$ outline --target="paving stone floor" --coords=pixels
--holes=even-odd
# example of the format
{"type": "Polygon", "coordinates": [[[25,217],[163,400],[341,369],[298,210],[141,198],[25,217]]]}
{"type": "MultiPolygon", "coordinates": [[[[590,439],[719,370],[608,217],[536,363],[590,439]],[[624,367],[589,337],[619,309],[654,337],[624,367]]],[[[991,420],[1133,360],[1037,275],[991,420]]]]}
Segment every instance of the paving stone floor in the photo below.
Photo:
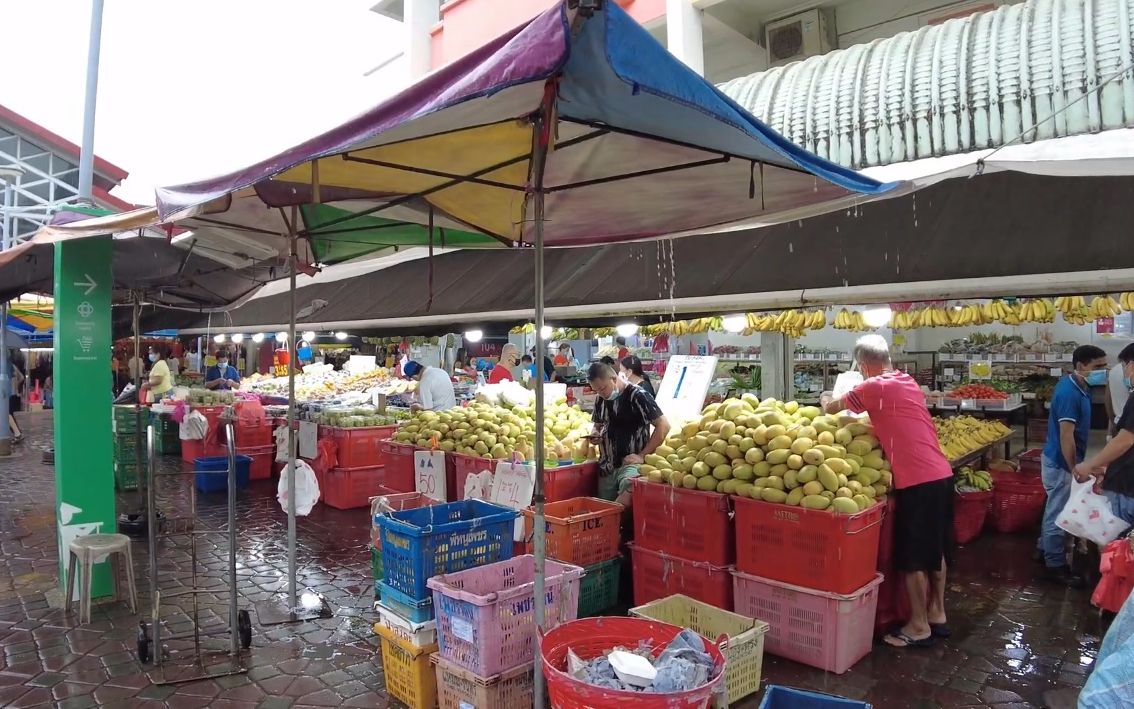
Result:
{"type": "MultiPolygon", "coordinates": [[[[295,625],[261,627],[253,611],[253,641],[245,674],[175,685],[154,685],[150,667],[139,663],[135,653],[138,618],[125,604],[96,604],[91,624],[80,626],[59,607],[53,468],[41,462],[41,451],[52,445],[50,412],[19,415],[27,437],[15,456],[0,463],[0,707],[199,707],[402,706],[386,698],[377,640],[369,627],[374,618],[366,513],[360,510],[340,511],[320,505],[298,525],[300,586],[322,593],[334,607],[334,617],[295,625]]],[[[1090,608],[1088,591],[1073,591],[1038,583],[1030,556],[1032,541],[1022,536],[986,536],[960,551],[950,587],[949,608],[954,637],[930,649],[898,651],[880,646],[845,675],[836,676],[773,657],[765,656],[763,680],[867,700],[882,709],[973,707],[1016,709],[1045,706],[1045,693],[1056,691],[1072,696],[1088,674],[1100,641],[1098,615],[1090,608]]],[[[286,589],[286,518],[275,499],[275,481],[259,481],[238,497],[238,592],[242,609],[286,589]]],[[[200,537],[198,551],[201,585],[218,593],[202,596],[202,627],[213,629],[226,627],[227,546],[224,533],[200,537]]],[[[187,548],[162,541],[159,580],[163,591],[189,584],[191,561],[187,548]]],[[[192,475],[166,477],[159,487],[159,507],[171,515],[183,506],[192,475]]],[[[224,529],[226,495],[212,494],[198,499],[201,527],[224,529]]],[[[132,546],[142,607],[148,607],[148,561],[144,540],[132,546]]],[[[167,616],[174,631],[192,628],[185,613],[171,607],[167,616]]],[[[138,509],[137,496],[119,494],[119,511],[138,509]]],[[[165,457],[162,470],[180,470],[180,461],[165,457]]],[[[213,648],[225,646],[227,636],[210,639],[213,648]]],[[[756,708],[758,696],[738,705],[756,708]]],[[[183,655],[185,643],[174,643],[172,649],[183,655]]]]}

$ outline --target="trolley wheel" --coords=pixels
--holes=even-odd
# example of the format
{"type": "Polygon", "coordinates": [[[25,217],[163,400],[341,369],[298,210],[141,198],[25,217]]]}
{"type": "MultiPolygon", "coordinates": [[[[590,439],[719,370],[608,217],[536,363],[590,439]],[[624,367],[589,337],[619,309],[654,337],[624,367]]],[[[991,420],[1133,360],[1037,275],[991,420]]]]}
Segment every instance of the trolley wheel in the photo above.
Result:
{"type": "Polygon", "coordinates": [[[250,647],[252,638],[252,628],[249,614],[247,610],[242,609],[238,611],[237,621],[238,619],[238,630],[241,647],[247,649],[250,647]]]}
{"type": "Polygon", "coordinates": [[[139,661],[143,664],[149,664],[151,657],[151,641],[148,635],[145,624],[140,621],[137,636],[137,653],[139,661]]]}

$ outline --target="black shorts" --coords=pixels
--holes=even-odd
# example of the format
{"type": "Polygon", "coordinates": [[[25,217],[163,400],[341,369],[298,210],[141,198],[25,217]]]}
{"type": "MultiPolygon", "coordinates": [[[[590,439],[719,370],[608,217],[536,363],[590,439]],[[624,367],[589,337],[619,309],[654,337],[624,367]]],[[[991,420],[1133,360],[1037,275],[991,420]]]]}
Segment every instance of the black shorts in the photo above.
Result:
{"type": "Polygon", "coordinates": [[[894,567],[899,572],[940,571],[942,559],[952,565],[953,555],[954,533],[953,527],[954,483],[952,477],[895,490],[894,529],[894,567]]]}

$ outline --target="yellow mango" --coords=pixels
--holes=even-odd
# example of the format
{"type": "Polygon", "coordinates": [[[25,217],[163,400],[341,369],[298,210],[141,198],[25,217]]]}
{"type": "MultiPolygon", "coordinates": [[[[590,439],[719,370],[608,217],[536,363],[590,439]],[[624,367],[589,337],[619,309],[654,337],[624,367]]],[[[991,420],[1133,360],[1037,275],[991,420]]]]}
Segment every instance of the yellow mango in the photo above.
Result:
{"type": "Polygon", "coordinates": [[[790,448],[793,442],[789,436],[785,435],[779,435],[769,441],[767,445],[769,452],[783,449],[790,452],[790,448]]]}
{"type": "Polygon", "coordinates": [[[803,507],[815,510],[822,510],[826,509],[831,505],[831,501],[827,498],[821,495],[816,495],[806,495],[801,499],[800,504],[803,507]]]}
{"type": "Polygon", "coordinates": [[[804,496],[803,488],[794,488],[787,496],[785,503],[789,505],[795,506],[799,505],[804,496]]]}
{"type": "Polygon", "coordinates": [[[837,475],[826,462],[818,467],[817,479],[823,486],[825,490],[832,492],[837,491],[839,484],[837,475]]]}
{"type": "Polygon", "coordinates": [[[848,473],[851,469],[850,464],[845,459],[837,458],[831,458],[824,463],[837,475],[848,473]]]}
{"type": "Polygon", "coordinates": [[[810,450],[814,446],[814,442],[812,439],[804,437],[797,437],[791,444],[790,449],[794,454],[801,455],[810,450]]]}
{"type": "Polygon", "coordinates": [[[782,478],[787,472],[789,469],[785,462],[784,464],[773,465],[770,471],[770,475],[776,477],[782,478]]]}
{"type": "Polygon", "coordinates": [[[753,447],[746,450],[744,457],[745,461],[753,465],[756,465],[765,459],[764,451],[758,447],[753,447]]]}
{"type": "Polygon", "coordinates": [[[846,445],[846,449],[849,454],[853,454],[865,457],[871,453],[872,448],[868,442],[857,440],[853,440],[846,445]]]}
{"type": "Polygon", "coordinates": [[[773,465],[785,463],[790,455],[792,455],[789,449],[785,448],[775,449],[768,452],[765,457],[766,460],[773,465]]]}
{"type": "Polygon", "coordinates": [[[837,497],[830,503],[835,512],[842,514],[856,514],[859,510],[858,506],[853,499],[846,497],[837,497]]]}
{"type": "Polygon", "coordinates": [[[768,477],[772,466],[768,461],[761,461],[752,466],[754,475],[758,478],[768,477]]]}
{"type": "Polygon", "coordinates": [[[761,497],[764,501],[774,503],[782,503],[786,502],[788,496],[786,492],[770,487],[766,487],[761,490],[761,497]]]}
{"type": "Polygon", "coordinates": [[[823,489],[822,485],[817,481],[810,481],[803,485],[801,489],[803,489],[805,495],[819,495],[822,493],[823,489]]]}
{"type": "Polygon", "coordinates": [[[806,465],[797,472],[797,480],[802,483],[812,482],[816,480],[818,472],[818,467],[815,465],[806,465]]]}

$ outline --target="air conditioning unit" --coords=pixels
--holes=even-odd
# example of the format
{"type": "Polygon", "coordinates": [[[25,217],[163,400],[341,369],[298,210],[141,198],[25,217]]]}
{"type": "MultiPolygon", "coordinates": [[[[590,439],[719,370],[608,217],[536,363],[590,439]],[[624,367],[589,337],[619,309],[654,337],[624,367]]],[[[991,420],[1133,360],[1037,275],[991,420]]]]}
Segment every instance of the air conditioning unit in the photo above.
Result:
{"type": "Polygon", "coordinates": [[[829,52],[834,47],[828,27],[828,16],[820,9],[816,8],[787,17],[770,22],[765,26],[765,45],[767,49],[769,67],[779,66],[829,52]]]}

